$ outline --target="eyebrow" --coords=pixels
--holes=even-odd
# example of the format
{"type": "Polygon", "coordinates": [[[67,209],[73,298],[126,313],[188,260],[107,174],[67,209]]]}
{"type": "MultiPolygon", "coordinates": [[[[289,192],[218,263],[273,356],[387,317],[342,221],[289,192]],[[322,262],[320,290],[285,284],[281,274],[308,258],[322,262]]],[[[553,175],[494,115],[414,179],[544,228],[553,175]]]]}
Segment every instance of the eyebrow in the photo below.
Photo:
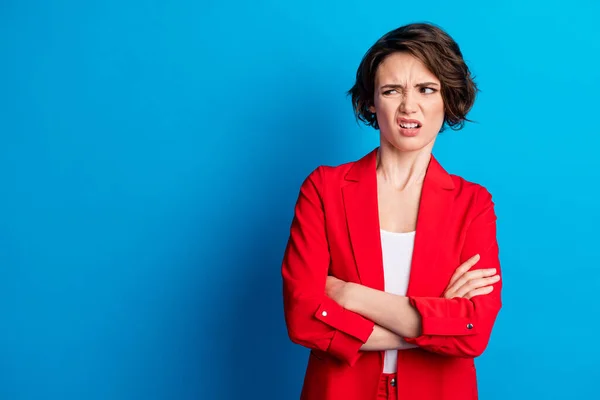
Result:
{"type": "MultiPolygon", "coordinates": [[[[380,89],[392,88],[393,89],[399,88],[403,88],[406,86],[399,84],[385,84],[380,87],[380,89]]],[[[420,83],[413,85],[416,87],[434,86],[438,86],[440,85],[434,82],[422,82],[424,83],[420,83]]]]}

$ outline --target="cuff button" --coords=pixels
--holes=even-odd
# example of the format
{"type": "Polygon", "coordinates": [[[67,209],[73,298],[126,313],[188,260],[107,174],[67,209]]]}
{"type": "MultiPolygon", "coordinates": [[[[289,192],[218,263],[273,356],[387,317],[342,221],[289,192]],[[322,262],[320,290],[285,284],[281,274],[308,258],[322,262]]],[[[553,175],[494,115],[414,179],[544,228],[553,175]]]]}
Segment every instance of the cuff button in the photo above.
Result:
{"type": "Polygon", "coordinates": [[[471,328],[472,330],[473,326],[470,322],[469,324],[467,324],[466,328],[470,330],[471,328]]]}

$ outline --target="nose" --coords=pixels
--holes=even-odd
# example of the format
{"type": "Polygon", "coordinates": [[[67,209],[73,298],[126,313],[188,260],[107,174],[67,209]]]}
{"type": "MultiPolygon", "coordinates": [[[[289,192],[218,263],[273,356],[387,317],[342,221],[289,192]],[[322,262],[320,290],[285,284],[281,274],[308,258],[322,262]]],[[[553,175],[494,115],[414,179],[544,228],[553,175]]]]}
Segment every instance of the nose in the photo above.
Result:
{"type": "Polygon", "coordinates": [[[406,114],[416,113],[417,109],[417,100],[415,94],[411,92],[413,91],[408,91],[403,94],[402,100],[400,104],[400,111],[406,114]]]}

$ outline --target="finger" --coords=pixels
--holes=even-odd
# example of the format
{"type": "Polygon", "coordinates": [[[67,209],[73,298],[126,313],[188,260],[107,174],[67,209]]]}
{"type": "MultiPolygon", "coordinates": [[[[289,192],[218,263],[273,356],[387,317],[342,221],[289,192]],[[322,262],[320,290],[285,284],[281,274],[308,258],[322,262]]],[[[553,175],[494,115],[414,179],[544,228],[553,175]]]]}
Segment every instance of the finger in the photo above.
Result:
{"type": "Polygon", "coordinates": [[[464,297],[468,293],[474,290],[492,285],[496,283],[500,280],[500,275],[495,275],[491,277],[480,278],[471,280],[455,291],[456,295],[459,297],[464,297]]]}
{"type": "Polygon", "coordinates": [[[472,280],[489,277],[496,274],[496,269],[492,268],[488,269],[478,269],[466,272],[452,285],[455,291],[456,290],[464,285],[468,282],[472,280]]]}
{"type": "Polygon", "coordinates": [[[488,294],[492,292],[494,288],[493,286],[487,286],[482,288],[476,289],[470,292],[465,295],[465,298],[470,299],[471,299],[476,296],[484,295],[488,294]]]}
{"type": "Polygon", "coordinates": [[[447,299],[451,299],[457,297],[456,292],[454,291],[446,291],[443,296],[443,298],[447,299]]]}
{"type": "Polygon", "coordinates": [[[442,296],[442,298],[448,299],[452,298],[454,292],[447,289],[448,290],[445,290],[442,296]]]}
{"type": "Polygon", "coordinates": [[[480,258],[480,254],[477,254],[468,259],[458,267],[453,275],[453,278],[461,275],[468,271],[470,268],[478,262],[480,258]]]}
{"type": "Polygon", "coordinates": [[[448,286],[452,285],[457,279],[465,273],[474,265],[478,262],[480,258],[480,254],[476,254],[458,267],[452,277],[448,286]]]}
{"type": "Polygon", "coordinates": [[[338,280],[338,279],[332,276],[327,276],[326,281],[326,287],[330,287],[334,285],[338,280]]]}

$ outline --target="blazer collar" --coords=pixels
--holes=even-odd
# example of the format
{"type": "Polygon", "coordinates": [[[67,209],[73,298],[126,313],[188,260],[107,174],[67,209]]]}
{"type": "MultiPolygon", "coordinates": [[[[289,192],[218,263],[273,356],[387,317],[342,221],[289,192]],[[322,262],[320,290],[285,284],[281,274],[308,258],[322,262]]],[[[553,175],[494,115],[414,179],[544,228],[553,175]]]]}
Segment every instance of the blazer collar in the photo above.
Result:
{"type": "MultiPolygon", "coordinates": [[[[375,173],[377,158],[377,153],[380,147],[377,147],[355,162],[346,174],[345,179],[349,181],[353,181],[357,182],[364,178],[368,178],[375,173]]],[[[432,154],[428,168],[426,172],[425,181],[430,181],[427,183],[433,183],[434,185],[444,189],[454,189],[454,183],[451,177],[432,154]]]]}

